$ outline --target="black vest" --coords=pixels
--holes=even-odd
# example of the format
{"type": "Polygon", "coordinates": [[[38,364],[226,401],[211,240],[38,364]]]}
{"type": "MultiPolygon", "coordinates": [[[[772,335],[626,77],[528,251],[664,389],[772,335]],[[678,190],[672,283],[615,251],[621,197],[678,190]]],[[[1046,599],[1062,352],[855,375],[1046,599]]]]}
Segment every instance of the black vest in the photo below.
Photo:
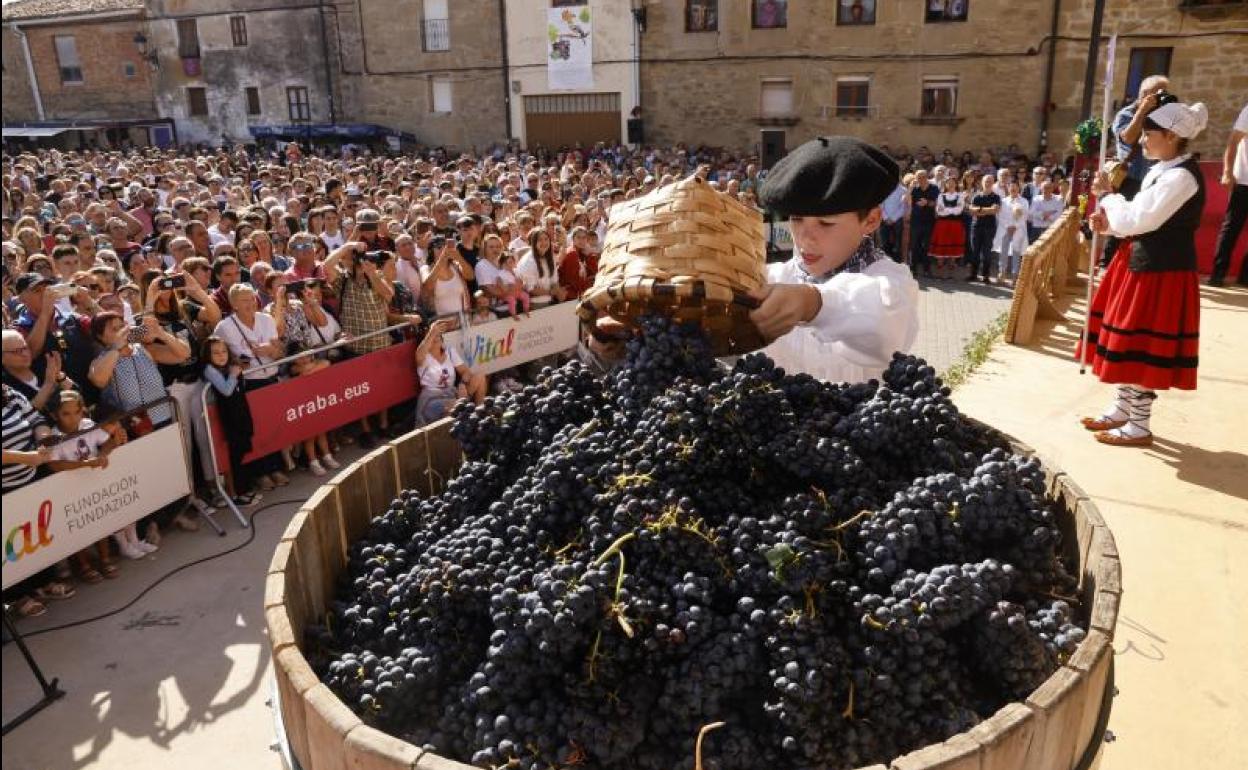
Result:
{"type": "Polygon", "coordinates": [[[1192,157],[1177,167],[1185,170],[1195,177],[1198,190],[1159,228],[1151,232],[1135,237],[1129,267],[1134,272],[1187,271],[1197,269],[1197,257],[1195,243],[1195,234],[1199,226],[1205,202],[1204,181],[1197,163],[1192,157]]]}

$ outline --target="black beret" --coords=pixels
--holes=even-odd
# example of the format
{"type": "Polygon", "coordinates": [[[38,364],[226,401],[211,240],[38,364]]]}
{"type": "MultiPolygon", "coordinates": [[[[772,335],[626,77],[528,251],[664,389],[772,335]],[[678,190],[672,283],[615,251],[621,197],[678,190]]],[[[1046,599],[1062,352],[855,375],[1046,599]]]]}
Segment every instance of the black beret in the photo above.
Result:
{"type": "Polygon", "coordinates": [[[773,167],[759,191],[759,200],[763,207],[781,216],[823,216],[868,209],[880,205],[899,185],[899,170],[897,164],[883,151],[856,138],[844,136],[816,137],[796,148],[773,167]]]}

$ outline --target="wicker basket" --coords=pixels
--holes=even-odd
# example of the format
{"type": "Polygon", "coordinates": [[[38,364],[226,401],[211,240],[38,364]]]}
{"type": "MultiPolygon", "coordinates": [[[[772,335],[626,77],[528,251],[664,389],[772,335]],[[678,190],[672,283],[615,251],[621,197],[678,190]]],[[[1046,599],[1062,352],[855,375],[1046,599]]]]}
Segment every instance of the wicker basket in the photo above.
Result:
{"type": "Polygon", "coordinates": [[[577,313],[591,328],[603,314],[632,327],[643,314],[659,313],[683,322],[698,323],[709,335],[716,355],[742,354],[763,347],[765,342],[747,315],[757,304],[747,293],[764,285],[765,249],[762,213],[710,188],[702,179],[694,176],[613,208],[607,236],[594,285],[584,294],[577,313]]]}

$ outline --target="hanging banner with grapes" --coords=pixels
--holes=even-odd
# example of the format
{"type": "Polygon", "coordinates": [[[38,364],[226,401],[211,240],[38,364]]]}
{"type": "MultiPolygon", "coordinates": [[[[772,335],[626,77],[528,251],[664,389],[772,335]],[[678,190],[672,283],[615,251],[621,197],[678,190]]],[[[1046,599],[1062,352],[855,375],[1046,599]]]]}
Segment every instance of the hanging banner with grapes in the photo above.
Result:
{"type": "Polygon", "coordinates": [[[550,90],[579,90],[593,88],[591,14],[588,4],[568,7],[553,7],[548,9],[548,33],[547,48],[548,70],[548,86],[550,90]]]}

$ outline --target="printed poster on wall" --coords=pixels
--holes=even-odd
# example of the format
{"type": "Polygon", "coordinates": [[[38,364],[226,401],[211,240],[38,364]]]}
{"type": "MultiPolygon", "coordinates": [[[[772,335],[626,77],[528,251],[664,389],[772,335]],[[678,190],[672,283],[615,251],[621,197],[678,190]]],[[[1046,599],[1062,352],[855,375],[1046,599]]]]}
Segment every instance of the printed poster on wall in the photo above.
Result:
{"type": "Polygon", "coordinates": [[[555,7],[548,8],[548,86],[550,90],[577,90],[593,88],[591,14],[588,4],[575,6],[555,7]]]}

